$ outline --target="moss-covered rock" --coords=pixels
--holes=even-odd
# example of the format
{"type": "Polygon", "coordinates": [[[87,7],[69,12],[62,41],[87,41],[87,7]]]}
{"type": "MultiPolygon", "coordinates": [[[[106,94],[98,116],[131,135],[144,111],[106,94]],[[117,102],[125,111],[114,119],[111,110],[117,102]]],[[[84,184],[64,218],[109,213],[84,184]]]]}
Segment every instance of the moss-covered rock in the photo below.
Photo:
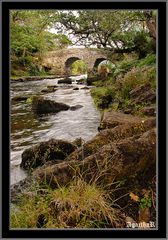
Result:
{"type": "Polygon", "coordinates": [[[52,187],[58,187],[58,183],[63,185],[68,183],[72,179],[74,175],[77,176],[77,175],[82,176],[85,181],[96,181],[102,184],[108,184],[112,183],[114,179],[121,181],[126,178],[134,178],[136,175],[145,171],[152,166],[155,166],[156,156],[156,134],[155,129],[151,129],[143,134],[136,138],[135,137],[127,138],[117,143],[111,143],[104,145],[98,149],[94,153],[83,159],[83,161],[79,161],[76,159],[72,158],[68,161],[55,165],[48,167],[43,170],[37,169],[34,173],[41,183],[45,181],[51,184],[52,187]]]}
{"type": "Polygon", "coordinates": [[[132,114],[125,114],[120,112],[114,111],[108,111],[103,113],[102,118],[99,129],[100,130],[108,128],[112,128],[118,126],[118,125],[129,124],[136,123],[140,123],[143,119],[139,117],[131,115],[132,114]]]}
{"type": "Polygon", "coordinates": [[[51,100],[44,99],[43,97],[38,96],[34,96],[32,99],[32,109],[35,113],[40,114],[52,113],[56,112],[54,113],[61,111],[65,111],[69,109],[71,107],[67,105],[67,104],[55,102],[51,100]]]}
{"type": "Polygon", "coordinates": [[[143,133],[155,127],[156,125],[156,119],[154,118],[147,118],[149,119],[139,121],[134,123],[127,123],[119,125],[113,128],[103,130],[92,139],[83,144],[81,148],[79,148],[73,152],[73,153],[68,156],[67,160],[82,160],[95,152],[104,145],[108,145],[107,144],[121,141],[123,139],[134,136],[138,137],[143,133]]]}
{"type": "Polygon", "coordinates": [[[66,78],[58,80],[58,84],[72,84],[72,79],[70,78],[66,78]]]}
{"type": "Polygon", "coordinates": [[[36,145],[35,146],[25,150],[22,154],[22,161],[20,166],[24,169],[29,170],[43,165],[47,162],[50,161],[59,160],[63,160],[71,153],[76,149],[75,145],[74,145],[71,143],[66,141],[60,140],[51,139],[51,140],[44,142],[42,142],[36,145]]]}
{"type": "Polygon", "coordinates": [[[12,101],[16,101],[17,102],[21,101],[25,101],[30,97],[26,96],[16,96],[12,98],[12,101]]]}
{"type": "Polygon", "coordinates": [[[55,92],[57,89],[54,87],[47,86],[47,88],[42,89],[41,92],[44,93],[48,93],[55,92]]]}

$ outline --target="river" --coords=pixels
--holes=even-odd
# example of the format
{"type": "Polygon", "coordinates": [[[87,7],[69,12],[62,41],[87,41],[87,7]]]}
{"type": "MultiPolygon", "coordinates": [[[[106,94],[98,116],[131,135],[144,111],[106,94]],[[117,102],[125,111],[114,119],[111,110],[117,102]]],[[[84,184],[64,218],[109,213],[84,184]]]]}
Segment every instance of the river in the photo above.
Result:
{"type": "Polygon", "coordinates": [[[24,150],[38,143],[39,142],[46,141],[52,138],[72,141],[80,137],[85,141],[87,141],[94,137],[97,133],[97,129],[100,122],[100,115],[95,106],[89,89],[81,89],[85,86],[77,84],[77,81],[85,76],[79,76],[75,77],[72,77],[73,81],[72,85],[58,84],[58,79],[48,79],[22,82],[12,81],[10,85],[10,96],[11,100],[10,115],[11,130],[10,139],[10,185],[14,184],[25,178],[28,174],[20,168],[21,159],[21,155],[24,150]],[[39,116],[34,115],[31,109],[31,104],[24,101],[12,101],[12,98],[16,96],[30,96],[41,95],[48,99],[67,104],[71,106],[78,105],[82,105],[83,107],[75,111],[67,110],[69,111],[62,111],[58,113],[39,116]],[[54,92],[45,94],[40,91],[50,85],[57,85],[58,89],[54,92]],[[78,87],[80,90],[73,90],[74,87],[78,87]]]}

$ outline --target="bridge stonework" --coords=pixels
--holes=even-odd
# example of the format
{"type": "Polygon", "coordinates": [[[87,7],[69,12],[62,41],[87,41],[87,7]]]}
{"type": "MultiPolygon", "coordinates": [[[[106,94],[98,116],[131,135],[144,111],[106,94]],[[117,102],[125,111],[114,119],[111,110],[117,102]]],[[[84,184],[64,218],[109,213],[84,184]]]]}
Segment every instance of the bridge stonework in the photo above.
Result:
{"type": "Polygon", "coordinates": [[[108,60],[107,54],[103,50],[99,49],[83,48],[70,48],[68,49],[62,49],[48,52],[43,58],[42,62],[42,66],[51,73],[53,74],[60,75],[70,74],[71,64],[77,60],[81,60],[84,61],[87,66],[88,70],[91,70],[104,60],[108,60]]]}

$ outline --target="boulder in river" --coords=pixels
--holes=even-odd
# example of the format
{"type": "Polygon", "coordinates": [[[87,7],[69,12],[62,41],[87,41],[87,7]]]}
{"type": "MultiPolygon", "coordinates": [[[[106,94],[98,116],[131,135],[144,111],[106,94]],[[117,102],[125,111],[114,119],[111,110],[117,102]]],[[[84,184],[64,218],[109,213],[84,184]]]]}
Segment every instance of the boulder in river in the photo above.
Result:
{"type": "Polygon", "coordinates": [[[89,90],[90,88],[86,86],[80,89],[84,90],[89,90]]]}
{"type": "Polygon", "coordinates": [[[22,161],[20,166],[24,169],[27,170],[33,169],[39,166],[46,164],[46,162],[50,161],[54,161],[58,160],[59,163],[61,159],[62,160],[63,160],[71,153],[76,149],[76,146],[73,144],[69,142],[61,140],[50,139],[49,141],[43,142],[40,143],[30,148],[25,150],[22,154],[22,161]]]}
{"type": "Polygon", "coordinates": [[[35,113],[40,114],[54,113],[55,111],[55,113],[61,111],[65,111],[69,109],[70,107],[70,106],[63,103],[61,103],[55,102],[51,100],[47,100],[42,97],[38,96],[34,96],[32,99],[32,109],[35,113]]]}
{"type": "Polygon", "coordinates": [[[51,89],[52,88],[57,89],[58,86],[56,85],[48,85],[47,88],[51,89]]]}
{"type": "Polygon", "coordinates": [[[58,84],[72,84],[72,79],[70,78],[66,78],[58,80],[58,84]]]}
{"type": "Polygon", "coordinates": [[[12,101],[18,101],[16,102],[21,101],[25,101],[30,97],[26,96],[16,96],[12,98],[12,101]]]}
{"type": "Polygon", "coordinates": [[[80,88],[77,87],[73,88],[73,90],[80,90],[78,89],[80,88]]]}
{"type": "Polygon", "coordinates": [[[76,106],[72,106],[71,105],[70,110],[73,111],[77,110],[83,107],[82,105],[74,105],[76,106]]]}
{"type": "Polygon", "coordinates": [[[90,86],[91,85],[93,85],[93,83],[100,80],[102,78],[99,76],[94,76],[92,77],[88,77],[86,81],[88,83],[86,84],[90,86]]]}
{"type": "Polygon", "coordinates": [[[49,87],[46,88],[41,90],[42,93],[49,93],[57,91],[56,90],[56,88],[52,87],[49,88],[49,87]]]}
{"type": "MultiPolygon", "coordinates": [[[[154,128],[136,137],[132,137],[121,140],[117,143],[108,143],[99,148],[87,157],[83,157],[83,161],[79,161],[76,153],[76,160],[70,157],[61,163],[47,167],[46,166],[45,170],[38,169],[34,171],[33,175],[37,177],[42,184],[45,181],[49,183],[52,188],[58,187],[58,183],[63,184],[69,183],[72,179],[75,173],[75,169],[78,169],[79,173],[82,171],[82,176],[85,181],[93,180],[93,176],[100,176],[102,171],[104,173],[103,178],[99,177],[100,183],[102,179],[105,184],[111,184],[114,179],[117,179],[117,181],[121,181],[126,179],[131,179],[135,180],[135,176],[146,171],[150,169],[155,169],[156,165],[156,129],[154,128]]],[[[148,175],[146,175],[146,180],[147,182],[148,175]]]]}

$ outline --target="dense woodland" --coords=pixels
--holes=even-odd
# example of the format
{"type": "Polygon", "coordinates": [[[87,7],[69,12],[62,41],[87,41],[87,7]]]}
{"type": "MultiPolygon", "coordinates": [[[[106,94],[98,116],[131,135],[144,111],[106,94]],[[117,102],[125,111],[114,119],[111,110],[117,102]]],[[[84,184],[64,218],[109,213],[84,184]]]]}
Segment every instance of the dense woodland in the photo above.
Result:
{"type": "MultiPolygon", "coordinates": [[[[81,10],[75,11],[37,10],[11,10],[10,15],[11,76],[15,79],[24,76],[43,76],[48,75],[41,66],[41,62],[46,52],[71,46],[84,46],[88,48],[98,48],[108,52],[109,61],[103,64],[100,71],[91,75],[93,81],[89,81],[89,73],[83,61],[78,61],[72,65],[72,74],[88,73],[88,79],[85,83],[92,86],[91,93],[95,103],[102,116],[98,134],[91,141],[84,143],[72,143],[76,150],[67,154],[64,162],[59,164],[33,169],[33,174],[37,179],[35,186],[31,187],[29,191],[20,195],[19,200],[14,199],[19,209],[11,213],[11,227],[16,228],[120,228],[126,228],[128,223],[134,224],[156,222],[156,114],[156,10],[133,10],[129,11],[123,10],[81,10]],[[112,64],[109,57],[116,53],[121,53],[121,59],[112,64]],[[27,199],[29,193],[32,197],[27,199]],[[108,75],[106,69],[109,69],[108,75]]],[[[40,161],[42,150],[38,150],[33,158],[35,162],[40,161]]],[[[47,162],[51,155],[46,152],[47,162]]],[[[144,225],[146,229],[152,227],[144,225]]],[[[36,163],[33,168],[37,167],[36,163]]],[[[143,228],[144,226],[137,226],[143,228]]]]}

